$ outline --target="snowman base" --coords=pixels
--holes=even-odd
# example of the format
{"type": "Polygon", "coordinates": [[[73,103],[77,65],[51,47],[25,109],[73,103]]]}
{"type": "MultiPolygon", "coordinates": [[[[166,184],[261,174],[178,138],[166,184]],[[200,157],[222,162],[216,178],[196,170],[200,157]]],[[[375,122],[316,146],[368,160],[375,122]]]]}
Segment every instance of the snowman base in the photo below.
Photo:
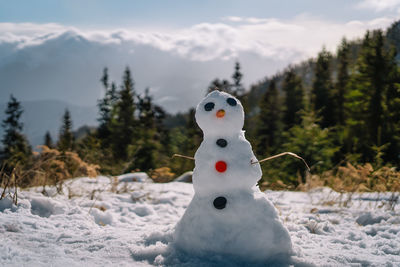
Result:
{"type": "Polygon", "coordinates": [[[254,190],[243,190],[215,193],[207,195],[203,195],[195,194],[185,213],[179,222],[176,227],[174,238],[175,244],[177,248],[191,255],[202,257],[207,257],[207,255],[218,255],[230,257],[248,261],[258,261],[288,260],[292,252],[292,247],[289,233],[279,220],[276,210],[270,201],[258,189],[254,188],[254,190]]]}

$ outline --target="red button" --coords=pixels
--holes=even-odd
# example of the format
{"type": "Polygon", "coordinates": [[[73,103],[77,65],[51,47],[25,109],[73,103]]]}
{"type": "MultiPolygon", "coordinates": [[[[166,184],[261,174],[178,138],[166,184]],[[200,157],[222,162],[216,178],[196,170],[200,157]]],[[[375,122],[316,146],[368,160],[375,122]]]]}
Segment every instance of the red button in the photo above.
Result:
{"type": "Polygon", "coordinates": [[[226,162],[222,161],[218,161],[217,163],[216,161],[215,167],[218,172],[225,172],[227,168],[227,166],[226,162]]]}

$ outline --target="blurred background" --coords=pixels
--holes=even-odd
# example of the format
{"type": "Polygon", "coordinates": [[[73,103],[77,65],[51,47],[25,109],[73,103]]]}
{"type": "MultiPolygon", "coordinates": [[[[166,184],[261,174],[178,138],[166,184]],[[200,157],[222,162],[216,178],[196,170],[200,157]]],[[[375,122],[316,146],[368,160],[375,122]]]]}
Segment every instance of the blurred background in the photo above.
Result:
{"type": "Polygon", "coordinates": [[[154,181],[167,182],[195,167],[191,160],[170,157],[175,153],[193,156],[203,137],[194,119],[194,107],[208,92],[217,88],[235,95],[244,105],[246,117],[245,125],[246,135],[259,159],[285,151],[291,151],[303,157],[311,167],[311,174],[306,172],[302,162],[291,158],[283,158],[263,163],[264,176],[259,183],[262,188],[296,189],[314,185],[328,185],[339,190],[391,190],[395,188],[393,177],[397,177],[400,158],[400,83],[399,61],[400,37],[400,0],[278,1],[227,1],[155,1],[74,1],[8,1],[0,0],[0,110],[1,162],[4,173],[20,172],[19,186],[28,186],[44,183],[56,183],[65,178],[97,174],[114,175],[135,171],[146,171],[154,181]]]}

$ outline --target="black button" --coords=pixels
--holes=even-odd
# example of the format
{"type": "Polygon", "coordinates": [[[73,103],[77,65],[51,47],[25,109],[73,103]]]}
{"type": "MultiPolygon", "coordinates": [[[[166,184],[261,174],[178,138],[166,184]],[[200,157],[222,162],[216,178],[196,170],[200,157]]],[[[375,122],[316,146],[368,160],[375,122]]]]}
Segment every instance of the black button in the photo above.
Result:
{"type": "Polygon", "coordinates": [[[210,111],[214,108],[215,104],[213,102],[209,102],[205,104],[204,108],[206,111],[210,111]]]}
{"type": "Polygon", "coordinates": [[[237,105],[237,101],[233,98],[229,98],[226,100],[229,105],[232,106],[236,106],[237,105]]]}
{"type": "Polygon", "coordinates": [[[221,147],[226,147],[227,145],[227,141],[224,139],[218,139],[216,142],[217,145],[221,147]]]}
{"type": "Polygon", "coordinates": [[[217,209],[224,209],[226,205],[227,201],[228,200],[224,197],[220,197],[222,196],[218,197],[213,201],[213,202],[214,207],[217,209]]]}

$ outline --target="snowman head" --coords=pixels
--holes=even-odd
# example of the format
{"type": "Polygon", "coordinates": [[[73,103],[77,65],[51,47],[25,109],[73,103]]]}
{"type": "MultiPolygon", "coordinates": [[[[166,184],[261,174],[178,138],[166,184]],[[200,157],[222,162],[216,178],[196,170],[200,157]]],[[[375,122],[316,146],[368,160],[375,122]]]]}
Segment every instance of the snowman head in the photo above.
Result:
{"type": "Polygon", "coordinates": [[[243,129],[242,128],[244,123],[244,114],[243,107],[238,99],[227,93],[218,91],[212,91],[197,105],[195,117],[199,126],[205,134],[235,133],[243,129]]]}

